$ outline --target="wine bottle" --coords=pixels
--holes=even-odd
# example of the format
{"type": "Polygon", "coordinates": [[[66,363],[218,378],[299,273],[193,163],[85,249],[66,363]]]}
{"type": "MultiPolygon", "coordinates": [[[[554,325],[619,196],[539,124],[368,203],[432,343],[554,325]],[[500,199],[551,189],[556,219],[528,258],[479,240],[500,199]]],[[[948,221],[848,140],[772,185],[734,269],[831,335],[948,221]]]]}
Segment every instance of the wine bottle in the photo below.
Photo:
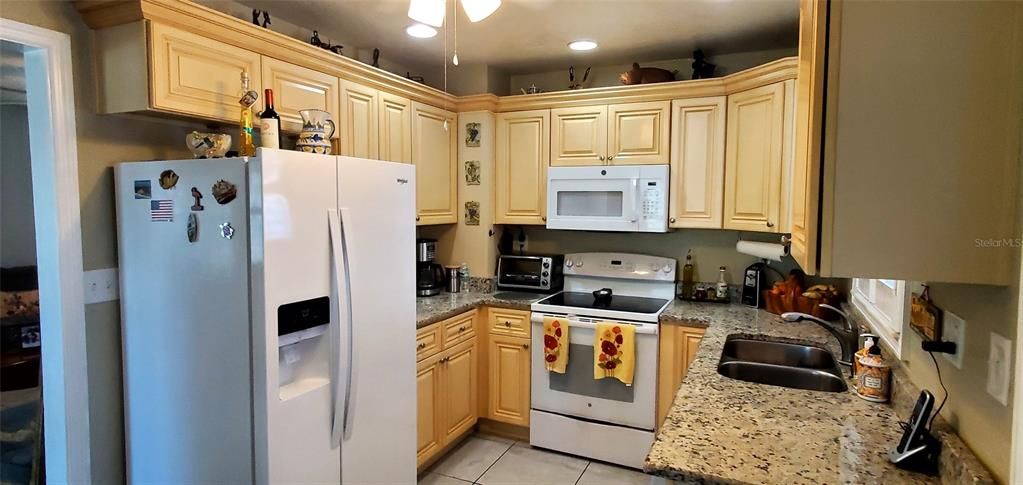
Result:
{"type": "Polygon", "coordinates": [[[255,155],[255,147],[253,137],[254,130],[253,121],[253,112],[252,107],[255,103],[258,97],[258,92],[249,89],[249,77],[247,71],[242,71],[241,78],[241,86],[239,102],[240,106],[239,133],[239,156],[248,157],[255,155]]]}
{"type": "Polygon", "coordinates": [[[274,101],[272,89],[265,89],[264,100],[265,98],[265,108],[260,115],[260,147],[278,149],[282,147],[281,138],[280,121],[280,117],[274,108],[274,101]]]}
{"type": "Polygon", "coordinates": [[[683,269],[682,292],[683,298],[692,298],[694,291],[694,268],[691,248],[687,253],[683,269]]]}

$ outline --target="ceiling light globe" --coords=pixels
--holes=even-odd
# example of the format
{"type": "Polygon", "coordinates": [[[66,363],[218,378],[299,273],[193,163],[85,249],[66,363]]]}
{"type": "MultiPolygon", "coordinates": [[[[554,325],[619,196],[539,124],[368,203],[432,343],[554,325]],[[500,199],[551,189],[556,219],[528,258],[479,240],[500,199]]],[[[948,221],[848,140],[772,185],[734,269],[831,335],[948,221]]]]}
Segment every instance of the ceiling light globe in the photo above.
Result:
{"type": "Polygon", "coordinates": [[[430,26],[422,24],[414,24],[406,28],[406,33],[410,36],[417,38],[429,38],[433,37],[437,35],[437,30],[430,26]]]}
{"type": "Polygon", "coordinates": [[[569,48],[574,51],[587,51],[596,49],[598,45],[595,41],[589,40],[576,40],[568,44],[569,48]]]}

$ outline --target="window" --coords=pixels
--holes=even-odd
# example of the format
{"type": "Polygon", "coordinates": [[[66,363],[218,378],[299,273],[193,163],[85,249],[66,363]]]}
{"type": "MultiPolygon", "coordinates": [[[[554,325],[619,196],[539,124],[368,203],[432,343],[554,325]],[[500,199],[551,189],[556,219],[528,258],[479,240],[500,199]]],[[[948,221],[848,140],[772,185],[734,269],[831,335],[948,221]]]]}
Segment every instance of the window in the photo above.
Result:
{"type": "Polygon", "coordinates": [[[852,304],[865,316],[873,330],[900,356],[901,352],[901,337],[908,307],[908,298],[907,285],[905,281],[882,279],[853,279],[852,304]]]}

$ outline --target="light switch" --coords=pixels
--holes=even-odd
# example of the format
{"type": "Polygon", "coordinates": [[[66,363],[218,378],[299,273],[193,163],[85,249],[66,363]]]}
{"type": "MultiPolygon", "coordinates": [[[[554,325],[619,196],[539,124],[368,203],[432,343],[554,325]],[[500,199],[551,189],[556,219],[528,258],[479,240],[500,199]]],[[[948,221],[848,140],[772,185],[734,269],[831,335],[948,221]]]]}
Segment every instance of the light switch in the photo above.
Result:
{"type": "Polygon", "coordinates": [[[119,293],[118,268],[108,268],[106,269],[84,271],[84,296],[85,304],[89,304],[119,300],[119,293]]]}
{"type": "Polygon", "coordinates": [[[1011,352],[1011,341],[993,332],[990,335],[990,349],[988,365],[987,392],[994,397],[1002,404],[1007,406],[1008,400],[1010,382],[1011,352]]]}
{"type": "Polygon", "coordinates": [[[944,311],[943,324],[941,340],[956,343],[956,354],[942,354],[945,359],[952,363],[952,365],[958,369],[962,369],[963,361],[963,355],[966,349],[965,344],[965,329],[966,323],[964,319],[949,311],[944,311]]]}

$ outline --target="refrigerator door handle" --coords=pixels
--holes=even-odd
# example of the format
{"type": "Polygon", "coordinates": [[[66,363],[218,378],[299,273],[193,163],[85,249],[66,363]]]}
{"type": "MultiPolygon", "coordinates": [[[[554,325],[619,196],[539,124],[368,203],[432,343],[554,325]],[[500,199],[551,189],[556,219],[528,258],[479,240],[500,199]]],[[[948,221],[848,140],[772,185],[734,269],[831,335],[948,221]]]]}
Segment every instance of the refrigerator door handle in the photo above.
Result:
{"type": "Polygon", "coordinates": [[[333,387],[334,392],[333,401],[333,412],[331,424],[331,445],[332,449],[339,447],[342,439],[343,427],[344,404],[348,383],[347,373],[342,369],[342,336],[345,326],[340,321],[350,319],[350,301],[348,288],[346,275],[347,271],[342,238],[341,221],[337,210],[328,209],[328,225],[331,247],[331,261],[334,279],[334,285],[337,290],[336,306],[337,318],[334,324],[335,331],[331,333],[338,352],[332,352],[335,360],[332,364],[332,373],[336,380],[333,387]]]}
{"type": "Polygon", "coordinates": [[[351,291],[350,268],[348,255],[351,249],[351,243],[347,237],[347,233],[354,232],[351,225],[350,211],[346,208],[339,208],[340,218],[342,226],[341,236],[343,244],[342,253],[346,270],[345,277],[345,288],[348,307],[347,317],[343,320],[346,324],[341,326],[342,333],[344,337],[343,342],[347,342],[347,361],[345,377],[344,407],[342,415],[342,434],[344,439],[350,438],[354,423],[352,418],[354,405],[352,401],[353,390],[357,383],[353,367],[356,348],[354,344],[353,312],[352,308],[353,302],[351,291]]]}

